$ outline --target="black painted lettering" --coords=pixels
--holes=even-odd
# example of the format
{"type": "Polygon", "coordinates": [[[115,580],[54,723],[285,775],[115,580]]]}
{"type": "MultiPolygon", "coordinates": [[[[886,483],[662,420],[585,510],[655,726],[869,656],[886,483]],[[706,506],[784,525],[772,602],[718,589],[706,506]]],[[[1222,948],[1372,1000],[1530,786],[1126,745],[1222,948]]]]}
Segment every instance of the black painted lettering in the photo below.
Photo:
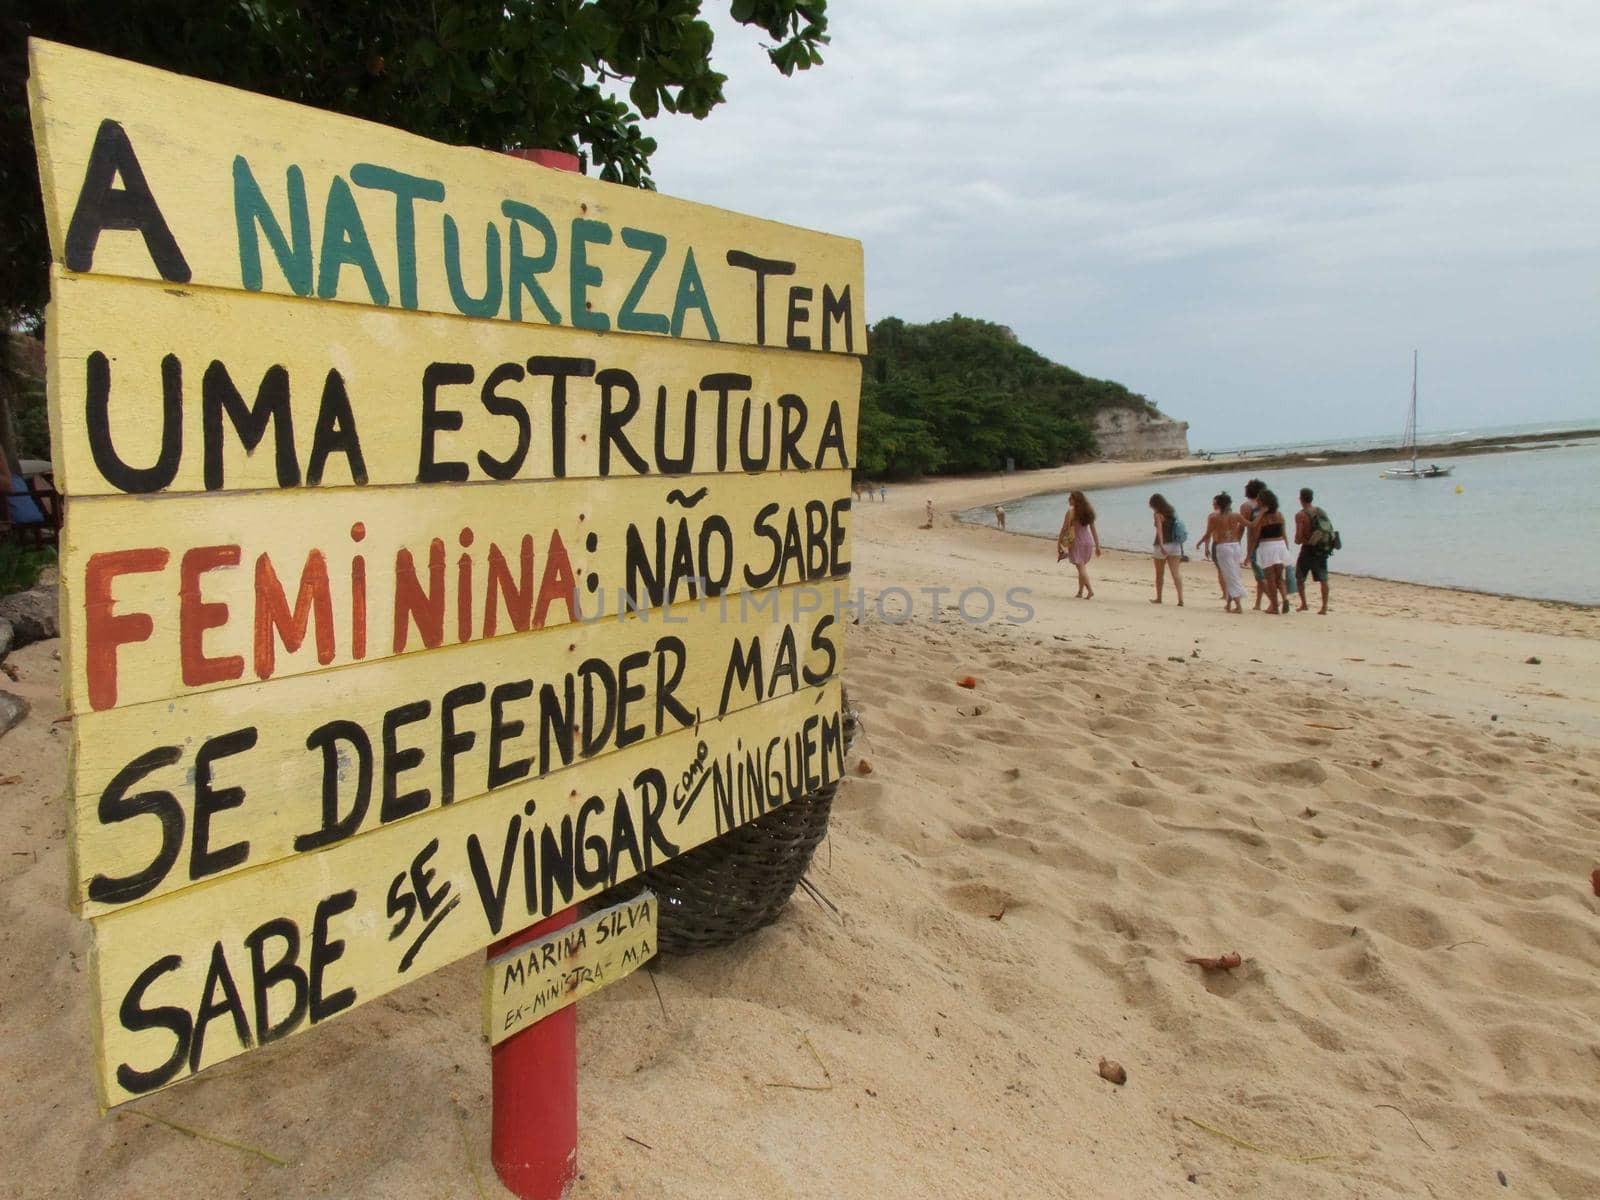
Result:
{"type": "Polygon", "coordinates": [[[716,456],[716,471],[721,472],[727,470],[728,452],[727,438],[728,430],[728,408],[731,398],[730,393],[736,390],[748,392],[753,385],[753,379],[748,375],[733,373],[714,373],[701,378],[700,390],[716,394],[717,401],[716,429],[717,433],[716,456]]]}
{"type": "Polygon", "coordinates": [[[679,852],[678,847],[667,838],[662,828],[662,817],[669,803],[669,793],[664,776],[658,768],[650,767],[636,775],[633,782],[642,799],[645,863],[647,869],[655,864],[658,850],[661,860],[671,859],[679,852]]]}
{"type": "Polygon", "coordinates": [[[813,289],[807,287],[793,286],[789,289],[786,344],[788,348],[796,350],[811,350],[812,342],[810,336],[796,332],[800,326],[810,321],[810,310],[807,303],[813,299],[813,289]]]}
{"type": "Polygon", "coordinates": [[[574,860],[573,823],[570,815],[563,818],[559,827],[559,834],[548,824],[542,829],[539,841],[539,858],[543,915],[548,916],[571,905],[574,895],[574,860]],[[554,901],[557,891],[562,898],[559,904],[554,901]]]}
{"type": "Polygon", "coordinates": [[[346,720],[334,720],[314,729],[306,738],[306,748],[322,752],[322,825],[318,830],[294,838],[294,850],[301,853],[348,838],[358,830],[369,808],[373,779],[373,756],[370,738],[360,723],[346,720]],[[351,809],[344,817],[340,817],[340,785],[349,773],[352,755],[356,772],[356,787],[351,809]]]}
{"type": "Polygon", "coordinates": [[[440,410],[438,403],[438,389],[443,386],[471,384],[476,375],[470,364],[434,362],[423,370],[420,451],[417,482],[463,482],[469,477],[468,463],[457,460],[437,460],[435,438],[439,432],[460,430],[463,425],[463,414],[455,409],[440,410]]]}
{"type": "Polygon", "coordinates": [[[195,880],[240,865],[249,857],[249,841],[235,842],[215,850],[210,849],[211,820],[216,813],[239,807],[245,800],[244,788],[238,787],[214,788],[213,783],[214,764],[219,759],[240,754],[255,746],[258,739],[258,729],[250,727],[208,739],[196,755],[193,824],[189,878],[195,880]]]}
{"type": "Polygon", "coordinates": [[[518,399],[500,394],[497,389],[504,384],[523,381],[526,373],[520,364],[508,362],[497,365],[484,380],[481,393],[481,401],[486,411],[495,416],[512,418],[517,428],[517,440],[510,454],[505,459],[497,459],[480,449],[476,458],[481,469],[490,479],[507,480],[515,478],[521,469],[530,447],[532,433],[531,420],[525,405],[518,399]]]}
{"type": "Polygon", "coordinates": [[[572,763],[574,748],[574,727],[575,685],[573,676],[569,674],[561,682],[559,691],[555,682],[546,682],[540,686],[538,703],[539,715],[539,757],[541,776],[552,768],[554,757],[552,750],[560,756],[561,766],[572,763]]]}
{"type": "Polygon", "coordinates": [[[295,445],[288,373],[280,364],[269,367],[262,377],[253,406],[246,403],[220,360],[211,361],[202,379],[202,422],[204,487],[210,492],[224,487],[223,418],[226,414],[243,449],[252,454],[264,439],[270,423],[274,433],[273,445],[276,479],[279,487],[298,486],[301,476],[295,445]]]}
{"type": "Polygon", "coordinates": [[[828,509],[824,502],[812,499],[805,504],[806,536],[805,579],[823,578],[829,571],[828,509]]]}
{"type": "Polygon", "coordinates": [[[851,466],[846,449],[843,418],[838,401],[830,401],[819,441],[814,465],[816,469],[823,469],[826,465],[823,458],[830,449],[836,454],[838,460],[835,466],[846,469],[851,466]]]}
{"type": "Polygon", "coordinates": [[[298,963],[300,936],[298,928],[289,918],[279,917],[263,923],[246,936],[245,943],[250,952],[256,1041],[263,1046],[287,1036],[304,1019],[308,1002],[308,977],[298,963]],[[275,1023],[270,1018],[270,995],[272,988],[281,984],[288,984],[293,998],[285,1016],[275,1023]],[[283,944],[282,952],[270,966],[266,961],[265,946],[269,938],[279,939],[283,944]]]}
{"type": "Polygon", "coordinates": [[[142,815],[154,815],[158,820],[161,831],[160,847],[149,864],[134,874],[120,878],[97,874],[89,881],[87,893],[90,900],[105,903],[123,903],[138,899],[158,886],[175,864],[182,848],[185,820],[182,805],[170,791],[152,790],[129,795],[127,791],[153,772],[175,764],[182,755],[178,746],[165,746],[146,751],[116,773],[100,797],[97,812],[100,823],[110,825],[142,815]]]}
{"type": "Polygon", "coordinates": [[[731,266],[752,271],[755,277],[754,305],[756,341],[760,345],[765,345],[765,284],[768,276],[787,276],[795,273],[796,263],[788,261],[762,258],[748,252],[737,250],[728,250],[725,261],[731,266]]]}
{"type": "Polygon", "coordinates": [[[140,1070],[127,1063],[119,1064],[116,1071],[117,1082],[128,1092],[138,1094],[158,1089],[175,1078],[184,1065],[193,1033],[193,1019],[186,1008],[177,1006],[143,1007],[144,994],[157,979],[182,967],[181,956],[170,954],[160,958],[141,971],[122,999],[117,1014],[123,1028],[131,1032],[158,1029],[167,1030],[173,1036],[173,1046],[169,1056],[153,1069],[140,1070]]]}
{"type": "MultiPolygon", "coordinates": [[[[616,722],[616,698],[617,678],[610,664],[603,659],[591,658],[580,663],[575,671],[581,693],[581,713],[582,735],[577,751],[584,757],[591,757],[605,748],[616,722]]],[[[543,740],[545,761],[549,763],[548,745],[543,740]]],[[[568,756],[564,761],[570,761],[571,743],[567,742],[568,756]]]]}
{"type": "Polygon", "coordinates": [[[532,756],[527,756],[506,762],[503,757],[506,743],[519,737],[524,731],[524,723],[521,719],[505,720],[504,709],[506,705],[531,696],[534,685],[529,678],[496,685],[490,695],[489,756],[487,785],[490,790],[503,786],[526,776],[532,768],[532,756]]]}
{"type": "Polygon", "coordinates": [[[195,1015],[193,1036],[189,1045],[188,1065],[191,1072],[200,1071],[203,1061],[205,1036],[210,1022],[225,1014],[232,1018],[235,1036],[241,1048],[248,1049],[253,1045],[247,1014],[221,942],[217,941],[213,946],[201,1001],[195,1015]]]}
{"type": "Polygon", "coordinates": [[[829,285],[824,284],[822,295],[822,313],[821,344],[824,351],[832,350],[832,322],[842,323],[846,353],[853,353],[853,312],[850,286],[846,285],[840,293],[836,296],[829,285]]]}
{"type": "Polygon", "coordinates": [[[521,827],[521,817],[514,814],[507,828],[498,871],[495,880],[491,882],[482,846],[476,833],[469,834],[466,843],[468,860],[482,908],[492,933],[498,935],[503,923],[512,867],[516,857],[517,840],[521,827]]]}
{"type": "Polygon", "coordinates": [[[324,997],[324,973],[328,966],[343,956],[345,948],[343,939],[329,939],[329,923],[332,918],[354,907],[358,895],[353,888],[329,896],[319,902],[314,915],[309,970],[309,1016],[314,1025],[356,1004],[357,994],[354,987],[347,987],[324,997]]]}
{"type": "Polygon", "coordinates": [[[606,804],[597,796],[591,795],[583,801],[578,814],[576,832],[577,854],[574,870],[578,885],[587,890],[600,888],[606,881],[611,873],[608,841],[602,835],[588,833],[589,820],[604,815],[606,804]]]}
{"type": "Polygon", "coordinates": [[[851,561],[844,557],[844,544],[846,533],[845,518],[851,509],[852,501],[849,496],[834,500],[830,507],[829,540],[829,556],[832,567],[832,573],[836,576],[847,575],[851,569],[851,561]]]}
{"type": "Polygon", "coordinates": [[[760,405],[760,418],[762,434],[762,446],[759,454],[753,454],[750,449],[753,406],[751,399],[747,397],[742,405],[740,427],[740,456],[741,468],[747,472],[766,470],[770,462],[772,447],[772,412],[770,404],[760,405]]]}
{"type": "Polygon", "coordinates": [[[801,453],[800,444],[808,420],[805,402],[798,396],[791,393],[780,396],[778,402],[782,415],[782,427],[779,469],[807,470],[812,466],[801,453]]]}
{"type": "Polygon", "coordinates": [[[127,134],[118,122],[105,118],[97,131],[65,240],[63,258],[69,271],[91,272],[100,235],[105,229],[140,232],[152,261],[163,281],[186,283],[192,278],[190,268],[155,200],[127,134]],[[112,186],[120,176],[123,187],[112,186]]]}
{"type": "Polygon", "coordinates": [[[813,628],[810,640],[811,649],[825,656],[825,665],[814,671],[808,663],[803,670],[803,677],[807,686],[818,686],[832,677],[837,667],[837,648],[834,640],[828,632],[836,623],[836,619],[831,615],[824,615],[813,628]]]}
{"type": "Polygon", "coordinates": [[[771,518],[779,512],[781,506],[776,502],[770,502],[761,508],[754,519],[753,530],[757,536],[770,542],[774,548],[770,565],[760,570],[754,569],[754,559],[744,566],[745,581],[751,589],[765,588],[778,573],[783,564],[784,541],[782,535],[771,525],[771,518]]]}
{"type": "Polygon", "coordinates": [[[95,350],[86,359],[85,427],[92,458],[101,476],[120,491],[134,495],[158,491],[172,484],[180,464],[183,443],[182,414],[182,367],[179,359],[171,353],[162,358],[161,446],[155,464],[146,468],[130,467],[116,450],[111,436],[109,415],[111,380],[109,360],[104,353],[95,350]]]}
{"type": "Polygon", "coordinates": [[[767,691],[763,699],[768,699],[778,694],[778,684],[780,679],[788,679],[788,695],[797,692],[800,687],[798,664],[798,656],[793,626],[786,626],[780,636],[774,657],[767,691]]]}
{"type": "Polygon", "coordinates": [[[697,717],[676,697],[676,690],[682,681],[687,665],[686,645],[677,636],[664,636],[656,641],[655,650],[657,665],[656,688],[655,731],[657,736],[662,734],[668,713],[682,728],[694,725],[697,717]]]}
{"type": "Polygon", "coordinates": [[[527,371],[532,376],[548,376],[552,379],[549,428],[551,440],[552,475],[558,479],[566,476],[565,454],[566,430],[567,382],[572,378],[586,378],[594,376],[597,366],[593,359],[553,356],[534,356],[527,361],[527,371]]]}
{"type": "Polygon", "coordinates": [[[619,664],[617,676],[616,734],[615,745],[619,750],[644,739],[646,732],[644,723],[639,721],[629,724],[629,705],[641,700],[646,696],[646,687],[641,683],[632,682],[632,676],[649,665],[650,651],[636,651],[623,657],[619,664]]]}
{"type": "Polygon", "coordinates": [[[688,390],[681,413],[683,424],[682,445],[678,455],[669,454],[667,446],[668,422],[672,411],[669,406],[667,387],[661,386],[658,391],[655,426],[655,442],[657,469],[664,474],[691,474],[694,468],[697,395],[693,389],[688,390]]]}
{"type": "Polygon", "coordinates": [[[475,745],[477,734],[470,730],[458,730],[455,719],[456,710],[466,705],[481,703],[486,695],[486,685],[480,681],[459,686],[447,692],[442,699],[440,708],[441,730],[440,761],[440,805],[448,805],[455,800],[455,759],[475,745]]]}
{"type": "Polygon", "coordinates": [[[422,747],[413,746],[399,749],[397,732],[403,727],[426,719],[432,710],[431,701],[422,700],[400,705],[385,712],[383,722],[382,797],[380,807],[380,823],[387,824],[424,810],[429,804],[431,793],[426,787],[401,794],[398,789],[398,781],[401,774],[420,765],[426,756],[422,747]]]}
{"type": "Polygon", "coordinates": [[[642,475],[650,473],[648,464],[628,440],[626,428],[640,408],[639,384],[629,372],[620,368],[609,368],[599,372],[594,378],[601,391],[601,408],[599,426],[599,474],[603,477],[613,474],[612,459],[613,448],[636,473],[642,475]],[[614,405],[613,394],[622,392],[624,402],[620,409],[614,405]]]}
{"type": "Polygon", "coordinates": [[[645,866],[630,805],[624,792],[619,791],[616,802],[613,806],[613,821],[609,847],[610,873],[608,884],[615,884],[620,874],[620,866],[625,854],[632,864],[631,874],[643,873],[645,866]]]}
{"type": "Polygon", "coordinates": [[[343,378],[338,370],[331,368],[326,376],[306,472],[306,483],[311,486],[318,486],[322,481],[328,457],[335,453],[344,454],[353,484],[360,486],[369,481],[351,404],[343,378]]]}

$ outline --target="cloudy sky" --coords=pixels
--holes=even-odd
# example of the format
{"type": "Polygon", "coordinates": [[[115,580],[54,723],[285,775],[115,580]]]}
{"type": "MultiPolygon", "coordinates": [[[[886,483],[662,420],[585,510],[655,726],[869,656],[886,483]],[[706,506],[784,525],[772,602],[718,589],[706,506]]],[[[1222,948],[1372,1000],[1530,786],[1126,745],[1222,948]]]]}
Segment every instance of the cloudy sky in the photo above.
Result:
{"type": "Polygon", "coordinates": [[[869,316],[927,320],[959,312],[1010,325],[1027,344],[1085,373],[1119,380],[1190,423],[1194,448],[1388,432],[1403,424],[1413,346],[1421,350],[1424,429],[1600,417],[1600,3],[1275,2],[1192,0],[1146,3],[1003,0],[834,0],[826,65],[786,81],[766,63],[756,33],[713,19],[729,102],[703,122],[671,117],[649,123],[661,146],[654,169],[661,191],[861,239],[866,249],[869,316]]]}

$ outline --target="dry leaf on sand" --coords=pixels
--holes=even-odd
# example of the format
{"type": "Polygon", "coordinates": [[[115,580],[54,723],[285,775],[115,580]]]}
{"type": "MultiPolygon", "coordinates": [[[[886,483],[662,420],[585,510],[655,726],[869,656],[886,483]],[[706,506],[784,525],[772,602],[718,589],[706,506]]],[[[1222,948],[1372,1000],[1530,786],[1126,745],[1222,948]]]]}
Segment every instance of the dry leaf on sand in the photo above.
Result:
{"type": "Polygon", "coordinates": [[[1242,957],[1236,950],[1214,957],[1191,957],[1184,959],[1185,963],[1199,966],[1206,970],[1231,970],[1242,965],[1242,957]]]}

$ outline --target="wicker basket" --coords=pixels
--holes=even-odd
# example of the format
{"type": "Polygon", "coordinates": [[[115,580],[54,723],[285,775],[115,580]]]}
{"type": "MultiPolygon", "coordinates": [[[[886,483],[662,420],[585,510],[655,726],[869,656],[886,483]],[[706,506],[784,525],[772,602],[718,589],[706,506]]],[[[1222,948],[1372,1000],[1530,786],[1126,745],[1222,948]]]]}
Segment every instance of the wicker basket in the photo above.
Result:
{"type": "MultiPolygon", "coordinates": [[[[826,834],[838,780],[818,791],[789,802],[759,818],[648,871],[600,898],[600,903],[613,903],[644,888],[654,891],[660,900],[658,935],[662,954],[679,955],[726,945],[776,920],[807,870],[815,850],[826,834]]],[[[856,737],[859,722],[846,697],[844,708],[844,742],[847,755],[856,737]]]]}

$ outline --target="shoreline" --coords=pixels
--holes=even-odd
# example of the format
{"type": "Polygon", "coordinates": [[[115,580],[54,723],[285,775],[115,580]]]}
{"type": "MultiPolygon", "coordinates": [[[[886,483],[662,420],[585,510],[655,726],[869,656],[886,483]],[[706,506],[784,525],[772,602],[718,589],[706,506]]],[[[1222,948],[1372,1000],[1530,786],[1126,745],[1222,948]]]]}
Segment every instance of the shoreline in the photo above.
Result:
{"type": "MultiPolygon", "coordinates": [[[[1398,462],[1401,448],[1397,446],[1370,450],[1295,451],[1278,454],[1235,454],[1228,457],[1201,458],[1195,466],[1168,467],[1156,473],[1157,478],[1207,474],[1230,470],[1243,462],[1255,469],[1274,470],[1297,466],[1335,466],[1398,462]]],[[[1600,428],[1550,433],[1477,438],[1455,443],[1433,443],[1418,445],[1412,458],[1454,458],[1551,448],[1600,439],[1600,428]]]]}
{"type": "MultiPolygon", "coordinates": [[[[1572,610],[1585,613],[1600,610],[1600,605],[1506,592],[1495,592],[1455,585],[1414,581],[1339,569],[1336,573],[1340,578],[1403,586],[1496,600],[1525,602],[1549,607],[1556,610],[1572,610]]],[[[1050,535],[1019,530],[1003,529],[964,518],[960,513],[948,513],[950,517],[963,527],[1048,542],[1052,540],[1050,535]]],[[[1106,544],[1101,548],[1109,553],[1147,559],[1149,552],[1106,544]]],[[[1189,562],[1210,562],[1207,558],[1190,556],[1189,562]]]]}
{"type": "MultiPolygon", "coordinates": [[[[1354,452],[1336,462],[1322,461],[1323,455],[1284,456],[1283,460],[1251,458],[1219,459],[1193,466],[1192,460],[1104,461],[1024,472],[996,473],[984,476],[963,476],[921,481],[926,485],[977,487],[987,480],[997,488],[988,497],[969,501],[964,490],[958,503],[938,510],[962,527],[1048,541],[1051,535],[1005,529],[966,518],[965,511],[1067,491],[1064,481],[1060,486],[1004,487],[1005,481],[1047,476],[1061,476],[1077,470],[1074,480],[1083,490],[1120,488],[1155,479],[1172,479],[1250,469],[1281,469],[1286,466],[1327,466],[1359,464],[1365,452],[1354,452]]],[[[1588,613],[1600,611],[1599,604],[1395,578],[1350,571],[1338,571],[1341,577],[1469,596],[1547,606],[1555,610],[1588,613]]],[[[1564,443],[1600,438],[1600,429],[1562,437],[1564,443]]],[[[1107,552],[1144,557],[1144,551],[1106,545],[1107,552]]],[[[1485,446],[1468,452],[1474,455],[1502,452],[1508,449],[1485,446]]],[[[1380,452],[1371,461],[1390,462],[1389,452],[1380,452]]]]}
{"type": "Polygon", "coordinates": [[[953,512],[1029,494],[1078,487],[1088,491],[1139,482],[1183,461],[1091,463],[1032,472],[926,481],[921,491],[891,490],[886,504],[861,503],[856,538],[856,581],[868,587],[943,585],[952,597],[969,588],[1027,587],[1038,612],[1029,640],[1049,644],[1056,635],[1142,657],[1162,646],[1164,658],[1202,648],[1207,657],[1221,655],[1241,670],[1270,672],[1297,688],[1321,689],[1330,683],[1375,697],[1414,694],[1433,713],[1447,713],[1493,731],[1508,722],[1552,736],[1598,741],[1600,715],[1600,696],[1586,677],[1600,668],[1600,607],[1338,573],[1331,618],[1305,617],[1282,623],[1222,614],[1208,564],[1194,559],[1185,575],[1195,601],[1182,610],[1154,609],[1149,555],[1109,549],[1091,570],[1098,596],[1092,605],[1075,601],[1073,574],[1057,564],[1047,536],[1004,536],[993,526],[954,519],[953,512]],[[924,525],[927,501],[937,510],[932,528],[924,525]]]}
{"type": "MultiPolygon", "coordinates": [[[[1126,486],[1148,480],[1206,475],[1244,469],[1282,469],[1295,466],[1314,467],[1394,462],[1399,447],[1369,451],[1296,452],[1273,455],[1235,453],[1207,458],[1195,457],[1137,460],[1092,460],[1030,470],[930,477],[888,485],[896,492],[926,488],[957,493],[953,506],[946,500],[946,512],[1000,502],[1007,502],[1068,490],[1069,482],[1099,489],[1126,486]]],[[[1545,434],[1473,439],[1462,443],[1431,443],[1418,447],[1418,456],[1463,457],[1551,448],[1600,439],[1600,428],[1545,434]]]]}

